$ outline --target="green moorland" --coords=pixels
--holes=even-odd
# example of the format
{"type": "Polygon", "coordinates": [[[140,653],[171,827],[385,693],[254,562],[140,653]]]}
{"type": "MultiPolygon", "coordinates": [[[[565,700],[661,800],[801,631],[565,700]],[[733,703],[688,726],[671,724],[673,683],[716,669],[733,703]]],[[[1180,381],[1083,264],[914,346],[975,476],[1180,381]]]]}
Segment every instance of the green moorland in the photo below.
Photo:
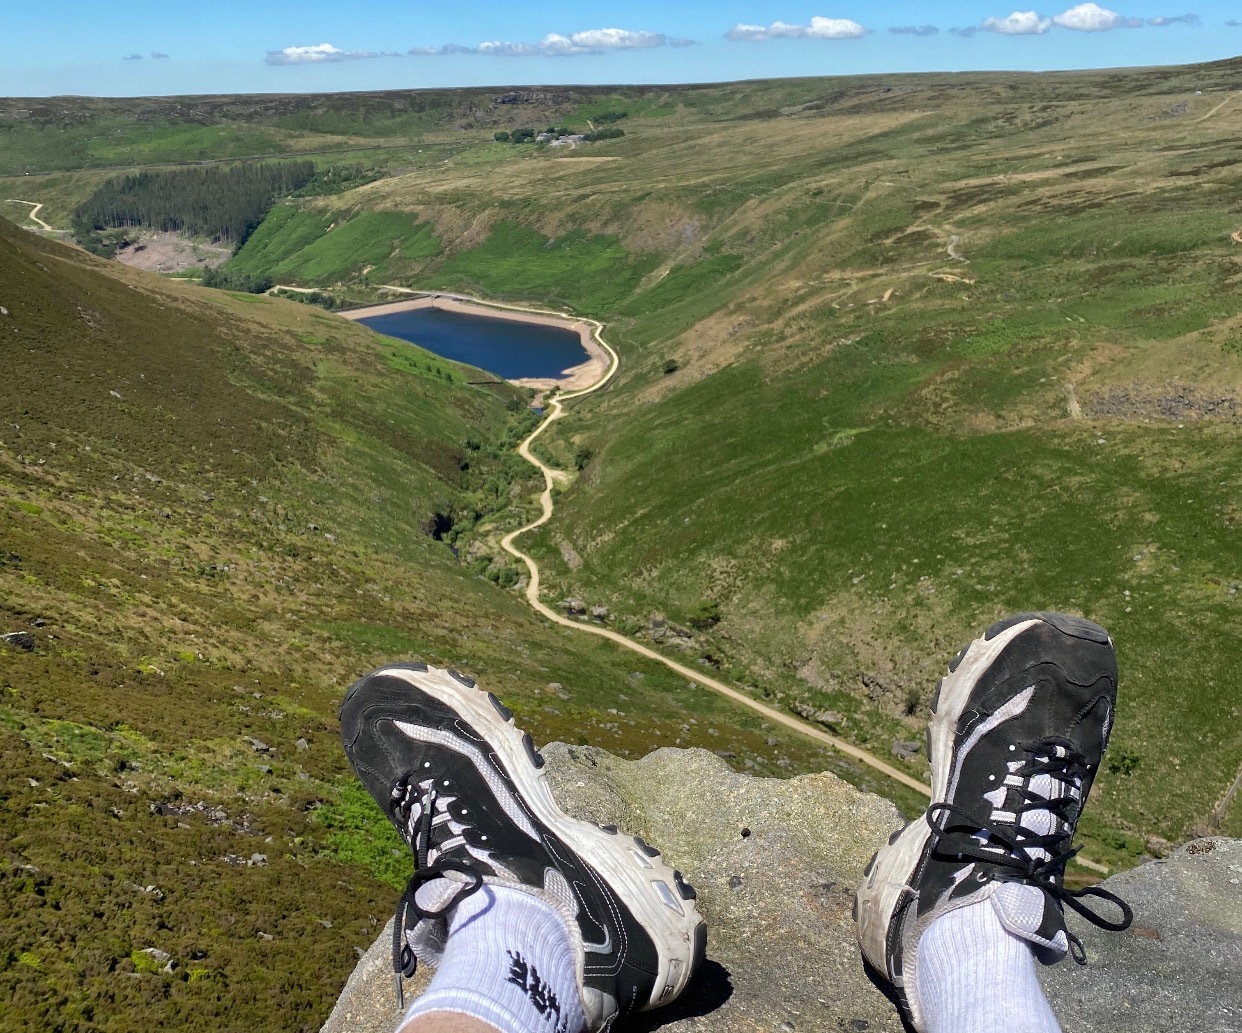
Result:
{"type": "MultiPolygon", "coordinates": [[[[580,403],[541,446],[575,478],[558,496],[556,518],[533,538],[548,599],[573,596],[610,609],[610,622],[889,755],[893,741],[918,739],[937,674],[952,653],[983,626],[1013,609],[1073,609],[1103,622],[1118,642],[1123,683],[1113,746],[1083,826],[1088,856],[1117,868],[1204,830],[1242,836],[1242,803],[1222,806],[1241,766],[1242,64],[1046,75],[902,75],[671,88],[431,91],[335,97],[9,102],[0,114],[0,195],[46,202],[56,226],[108,175],[104,168],[308,152],[317,165],[357,161],[388,175],[333,196],[292,198],[276,206],[229,266],[363,297],[379,283],[470,292],[568,307],[606,321],[622,357],[619,379],[604,393],[580,403]],[[494,143],[493,133],[625,112],[626,137],[564,152],[494,143]]],[[[393,861],[351,828],[376,816],[350,791],[331,740],[332,706],[353,674],[395,654],[459,663],[488,677],[541,738],[579,737],[613,749],[705,742],[762,772],[830,763],[652,667],[533,622],[492,555],[534,484],[504,457],[524,423],[464,372],[341,326],[339,319],[267,298],[231,299],[97,264],[24,253],[63,278],[47,288],[53,330],[106,334],[137,311],[162,345],[139,356],[76,350],[79,393],[66,392],[68,357],[14,351],[6,411],[40,412],[38,449],[3,436],[5,617],[58,638],[5,656],[8,741],[41,786],[13,775],[21,855],[2,890],[23,903],[25,932],[0,945],[4,980],[44,1003],[50,988],[78,985],[48,967],[76,963],[71,949],[36,948],[52,906],[25,863],[103,893],[107,869],[89,840],[66,845],[47,784],[44,752],[75,765],[56,791],[97,810],[109,841],[146,851],[105,886],[121,926],[144,931],[150,895],[125,897],[168,851],[210,865],[232,900],[236,937],[196,877],[153,920],[177,925],[180,974],[124,1000],[160,996],[182,1018],[203,1002],[231,1021],[269,999],[317,1015],[331,992],[288,976],[318,963],[288,947],[279,979],[260,968],[283,868],[356,917],[355,893],[334,880],[370,888],[381,920],[393,861]],[[149,803],[208,800],[234,825],[168,813],[164,832],[129,834],[101,817],[113,806],[137,822],[149,803]],[[215,977],[259,1001],[193,998],[196,913],[210,914],[215,977]],[[120,421],[82,428],[164,370],[131,438],[120,421]],[[426,534],[451,516],[465,564],[426,534]],[[268,853],[268,868],[229,866],[221,857],[268,853]],[[278,746],[276,759],[255,755],[244,735],[278,746]]],[[[101,940],[92,974],[125,971],[147,942],[101,940]]],[[[358,918],[336,920],[334,945],[363,943],[358,918]]],[[[106,974],[76,977],[99,994],[123,994],[106,974]]]]}
{"type": "Polygon", "coordinates": [[[533,102],[544,114],[462,98],[425,137],[462,146],[457,154],[335,196],[296,200],[274,211],[232,264],[288,272],[297,283],[354,290],[384,282],[559,304],[606,320],[624,363],[617,385],[561,424],[545,448],[568,469],[584,468],[533,545],[548,568],[548,598],[575,596],[609,607],[617,624],[644,634],[655,611],[687,631],[664,642],[886,754],[895,737],[916,739],[938,668],[977,629],[1009,610],[1054,606],[1088,613],[1114,630],[1125,680],[1113,754],[1084,830],[1093,856],[1119,866],[1202,830],[1242,831],[1240,806],[1221,807],[1242,763],[1235,673],[1239,652],[1238,428],[1242,333],[1238,231],[1242,224],[1242,62],[1199,67],[1048,75],[923,75],[630,91],[579,90],[533,102]],[[493,126],[573,119],[626,108],[625,138],[560,153],[492,143],[493,126]],[[384,227],[381,241],[348,231],[356,220],[384,227]]]}
{"type": "MultiPolygon", "coordinates": [[[[832,766],[835,760],[643,661],[537,621],[510,586],[518,575],[468,543],[523,522],[540,484],[512,447],[533,421],[525,394],[472,371],[300,304],[186,286],[92,257],[0,221],[0,331],[6,366],[0,392],[0,633],[20,633],[0,648],[0,1029],[316,1030],[395,899],[409,856],[349,773],[337,741],[336,704],[357,674],[392,659],[422,659],[472,672],[503,697],[540,741],[592,742],[635,756],[666,742],[720,749],[746,768],[772,774],[832,766]]],[[[878,788],[861,772],[839,767],[848,778],[878,788]]]]}

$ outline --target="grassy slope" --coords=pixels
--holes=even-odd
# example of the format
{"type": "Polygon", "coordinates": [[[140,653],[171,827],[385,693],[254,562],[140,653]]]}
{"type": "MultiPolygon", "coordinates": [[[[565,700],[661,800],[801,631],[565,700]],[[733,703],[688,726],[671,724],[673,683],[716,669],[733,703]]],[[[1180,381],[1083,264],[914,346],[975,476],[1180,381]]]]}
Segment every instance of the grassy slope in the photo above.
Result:
{"type": "MultiPolygon", "coordinates": [[[[566,542],[584,566],[561,572],[567,588],[639,616],[656,607],[683,618],[705,597],[721,604],[718,650],[777,690],[841,711],[862,742],[879,738],[856,700],[869,697],[894,716],[929,696],[938,663],[976,628],[1008,610],[1055,606],[1088,613],[1115,631],[1125,675],[1114,757],[1091,813],[1096,855],[1136,858],[1150,833],[1177,840],[1210,825],[1211,811],[1242,762],[1232,670],[1237,666],[1242,546],[1237,533],[1237,427],[1239,268],[1229,233],[1241,224],[1234,140],[1240,110],[1197,123],[1223,96],[1047,106],[1038,99],[946,107],[836,151],[814,141],[848,134],[849,121],[721,131],[734,148],[800,149],[745,186],[754,197],[708,221],[710,239],[746,262],[707,291],[645,309],[642,293],[627,306],[630,373],[607,407],[563,428],[598,457],[545,536],[544,556],[556,564],[566,542]],[[669,355],[683,368],[665,382],[655,372],[669,355]],[[1067,419],[1071,384],[1087,418],[1067,419]],[[1223,408],[1184,412],[1186,397],[1223,408]],[[948,259],[952,237],[968,263],[948,259]]],[[[1242,830],[1236,806],[1224,827],[1242,830]]]]}
{"type": "MultiPolygon", "coordinates": [[[[434,512],[479,510],[498,529],[522,520],[524,464],[508,456],[513,436],[528,421],[495,395],[465,386],[466,371],[304,306],[178,286],[45,242],[0,220],[0,333],[8,344],[0,401],[0,631],[31,631],[37,647],[0,646],[0,990],[6,1001],[1,1028],[315,1029],[321,1023],[360,947],[370,943],[404,867],[381,815],[350,782],[336,741],[335,709],[343,688],[362,670],[392,659],[419,658],[472,671],[505,698],[539,739],[570,738],[638,754],[666,741],[718,747],[737,715],[649,664],[622,662],[615,651],[546,629],[517,597],[466,571],[421,525],[434,512]],[[167,950],[177,965],[166,974],[141,950],[167,950]],[[248,736],[273,748],[256,754],[248,736]]],[[[807,770],[825,763],[817,752],[743,718],[728,747],[764,771],[807,770]]]]}
{"type": "MultiPolygon", "coordinates": [[[[1092,852],[1118,865],[1135,861],[1152,835],[1175,840],[1211,826],[1212,809],[1242,762],[1231,676],[1238,654],[1237,474],[1226,458],[1236,450],[1242,324],[1236,244],[1242,104],[1224,91],[1242,88],[1236,63],[1196,69],[1038,76],[957,76],[751,84],[672,94],[671,113],[636,118],[626,139],[556,158],[506,151],[484,170],[445,164],[374,184],[338,201],[370,210],[415,210],[445,245],[409,282],[560,302],[608,319],[626,365],[618,387],[562,425],[548,447],[566,464],[583,447],[596,455],[538,544],[552,572],[548,595],[576,594],[611,606],[621,624],[640,629],[653,609],[686,624],[705,600],[720,604],[721,624],[680,644],[797,708],[835,711],[846,733],[885,752],[893,737],[913,738],[942,659],[1003,611],[1041,606],[1084,611],[1115,630],[1126,675],[1112,768],[1103,777],[1089,827],[1092,852]],[[571,245],[587,250],[572,267],[559,253],[571,245]]],[[[1242,830],[1236,805],[1223,828],[1242,830]]]]}
{"type": "MultiPolygon", "coordinates": [[[[836,710],[847,733],[884,751],[893,737],[918,737],[906,711],[928,697],[938,664],[980,625],[1007,609],[1046,604],[1082,610],[1115,628],[1126,672],[1116,768],[1102,779],[1091,850],[1124,864],[1151,834],[1176,839],[1203,825],[1242,757],[1228,681],[1237,656],[1236,474],[1223,461],[1236,444],[1239,331],[1235,246],[1241,101],[1226,98],[1242,86],[1236,62],[1196,68],[1045,75],[936,75],[766,82],[680,89],[558,90],[523,106],[493,104],[494,90],[405,94],[423,104],[406,174],[275,214],[255,239],[276,245],[255,262],[324,283],[378,278],[564,303],[606,318],[625,358],[620,384],[565,423],[548,447],[567,464],[584,447],[596,455],[538,544],[552,571],[551,594],[574,592],[612,605],[621,624],[640,628],[654,607],[685,623],[707,598],[724,616],[714,632],[679,641],[742,680],[801,708],[836,710]],[[626,139],[556,156],[488,143],[492,129],[629,108],[626,139]],[[384,219],[384,232],[357,255],[340,229],[359,218],[384,219]]],[[[320,100],[268,99],[246,118],[282,132],[321,133],[317,146],[387,146],[393,94],[320,100]]],[[[86,102],[85,118],[121,118],[110,102],[86,102]]],[[[240,108],[212,99],[212,118],[238,121],[240,108]]],[[[174,118],[154,101],[139,117],[174,118]]]]}

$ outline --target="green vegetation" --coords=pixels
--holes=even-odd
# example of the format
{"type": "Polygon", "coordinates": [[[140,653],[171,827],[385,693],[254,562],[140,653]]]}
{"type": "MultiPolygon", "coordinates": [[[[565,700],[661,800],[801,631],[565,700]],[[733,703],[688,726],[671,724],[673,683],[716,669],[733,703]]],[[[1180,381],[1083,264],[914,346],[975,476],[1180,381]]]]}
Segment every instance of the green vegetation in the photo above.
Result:
{"type": "MultiPolygon", "coordinates": [[[[567,472],[553,521],[528,539],[544,570],[544,598],[607,606],[611,625],[814,721],[921,775],[926,759],[892,759],[893,741],[917,740],[940,666],[984,625],[1013,610],[1062,607],[1103,622],[1118,641],[1123,685],[1114,741],[1082,828],[1087,857],[1117,869],[1203,831],[1242,835],[1242,806],[1215,811],[1242,762],[1235,675],[1242,650],[1242,548],[1236,465],[1242,404],[1242,304],[1237,289],[1242,106],[1220,102],[1242,86],[1242,66],[1033,75],[916,75],[651,88],[573,88],[515,96],[473,91],[250,99],[244,124],[224,100],[204,100],[209,126],[178,125],[170,102],[58,100],[1,129],[0,154],[34,172],[191,158],[206,138],[312,152],[319,170],[347,162],[388,173],[360,187],[278,203],[221,273],[327,288],[333,298],[372,299],[384,283],[562,305],[605,320],[623,367],[606,393],[579,401],[538,446],[567,472]],[[619,126],[635,131],[596,150],[495,146],[513,124],[619,126]]],[[[542,484],[511,450],[530,422],[525,391],[468,385],[478,375],[305,306],[140,278],[0,226],[0,298],[15,298],[7,410],[24,414],[1,435],[0,611],[13,629],[41,626],[35,653],[7,650],[0,717],[10,874],[1,873],[3,990],[39,1028],[106,1000],[118,1023],[313,1029],[401,871],[332,742],[335,703],[351,677],[386,658],[449,662],[481,676],[535,733],[636,754],[663,743],[715,747],[744,769],[776,775],[827,767],[868,788],[892,788],[650,665],[536,621],[514,591],[520,577],[496,542],[526,517],[542,484]],[[113,981],[164,930],[186,975],[153,1003],[113,981]],[[120,918],[94,940],[85,978],[54,947],[89,926],[44,904],[95,897],[120,918]],[[292,883],[310,890],[334,928],[298,942],[292,883]],[[104,886],[79,861],[109,851],[124,861],[104,886]],[[175,908],[132,895],[152,869],[175,908]],[[234,824],[157,809],[202,800],[234,824]],[[80,1001],[51,1005],[47,986],[83,986],[80,1001]],[[87,813],[93,845],[65,834],[87,813]],[[277,748],[257,756],[244,735],[277,748]]],[[[100,183],[90,170],[24,177],[8,196],[48,201],[54,223],[100,183]]]]}
{"type": "Polygon", "coordinates": [[[271,278],[263,274],[251,273],[213,268],[204,271],[201,278],[202,286],[246,293],[261,294],[271,289],[273,285],[271,278]]]}
{"type": "Polygon", "coordinates": [[[732,728],[730,746],[766,772],[816,769],[834,760],[746,716],[648,662],[627,663],[609,645],[569,641],[537,619],[513,591],[517,572],[493,559],[495,538],[528,519],[542,482],[512,449],[533,422],[526,392],[504,385],[468,386],[481,375],[304,305],[192,287],[95,259],[0,222],[0,320],[12,347],[0,405],[19,416],[0,437],[0,629],[30,631],[36,647],[0,646],[0,978],[5,1024],[20,1028],[316,1029],[394,900],[392,886],[409,863],[347,769],[337,740],[336,709],[345,687],[362,672],[388,660],[417,659],[470,671],[507,701],[539,740],[599,741],[624,756],[667,743],[719,747],[709,728],[732,728]]]}
{"type": "Polygon", "coordinates": [[[334,295],[319,291],[291,290],[284,288],[279,288],[272,292],[276,297],[301,303],[315,305],[330,310],[346,307],[348,303],[334,295]]]}
{"type": "Polygon", "coordinates": [[[355,213],[308,211],[290,204],[278,206],[224,269],[228,272],[268,275],[275,281],[313,284],[335,282],[353,275],[363,275],[380,284],[406,267],[438,254],[441,247],[431,226],[403,213],[364,211],[355,213]]]}
{"type": "Polygon", "coordinates": [[[342,193],[378,180],[385,175],[385,170],[358,164],[344,164],[342,165],[330,165],[317,171],[312,179],[304,186],[296,192],[297,196],[324,196],[342,193]]]}
{"type": "Polygon", "coordinates": [[[599,315],[614,310],[656,264],[653,259],[630,255],[617,238],[574,230],[552,240],[515,222],[503,222],[494,227],[488,239],[478,247],[452,255],[429,278],[429,286],[480,291],[490,295],[526,297],[565,303],[586,314],[599,315]]]}
{"type": "Polygon", "coordinates": [[[84,245],[99,241],[99,230],[142,228],[177,232],[241,245],[260,223],[276,198],[295,192],[305,186],[315,174],[311,161],[257,164],[240,164],[226,168],[186,169],[148,172],[112,179],[101,185],[73,214],[73,233],[84,245]]]}

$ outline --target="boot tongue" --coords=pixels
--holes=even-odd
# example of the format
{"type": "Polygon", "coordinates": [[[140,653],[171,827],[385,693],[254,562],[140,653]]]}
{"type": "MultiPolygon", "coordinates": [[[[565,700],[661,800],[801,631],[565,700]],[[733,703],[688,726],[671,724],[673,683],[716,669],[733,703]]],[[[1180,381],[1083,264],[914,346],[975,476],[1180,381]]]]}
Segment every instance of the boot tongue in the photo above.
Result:
{"type": "MultiPolygon", "coordinates": [[[[434,920],[420,919],[404,930],[405,940],[420,962],[434,967],[438,965],[448,936],[448,922],[446,918],[439,918],[434,920]]],[[[447,872],[444,877],[433,879],[419,886],[415,893],[415,899],[420,908],[437,913],[447,906],[461,887],[460,878],[455,872],[447,872]]]]}
{"type": "Polygon", "coordinates": [[[1008,932],[1050,953],[1052,961],[1058,960],[1069,951],[1069,941],[1063,914],[1052,897],[1037,886],[1014,882],[998,882],[990,901],[1002,924],[1008,932]]]}
{"type": "MultiPolygon", "coordinates": [[[[1053,897],[1038,886],[1025,883],[1000,881],[991,899],[994,908],[1004,927],[1011,933],[1053,954],[1057,961],[1069,951],[1069,940],[1062,911],[1053,897]]],[[[1038,836],[1056,835],[1065,832],[1066,824],[1049,810],[1038,807],[1022,814],[1017,824],[1038,836]]],[[[1077,796],[1077,789],[1072,783],[1040,773],[1027,782],[1028,793],[1046,800],[1054,800],[1066,796],[1077,796]]],[[[1047,860],[1050,855],[1043,848],[1031,847],[1028,853],[1036,859],[1047,860]]],[[[1019,803],[1021,798],[1014,794],[1010,798],[1019,803]]],[[[999,803],[988,795],[989,802],[999,803]]]]}

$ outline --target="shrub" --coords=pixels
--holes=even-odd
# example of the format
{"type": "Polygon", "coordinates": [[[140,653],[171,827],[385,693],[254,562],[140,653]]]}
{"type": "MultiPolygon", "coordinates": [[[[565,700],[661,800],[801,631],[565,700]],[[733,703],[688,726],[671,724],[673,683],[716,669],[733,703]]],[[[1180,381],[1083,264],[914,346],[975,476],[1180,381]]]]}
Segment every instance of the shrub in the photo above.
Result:
{"type": "Polygon", "coordinates": [[[202,286],[255,294],[262,294],[272,288],[273,282],[269,275],[228,270],[223,268],[207,269],[202,278],[202,286]]]}
{"type": "Polygon", "coordinates": [[[719,623],[721,616],[719,603],[715,601],[701,600],[692,611],[688,618],[688,623],[693,627],[699,630],[707,630],[719,623]]]}

